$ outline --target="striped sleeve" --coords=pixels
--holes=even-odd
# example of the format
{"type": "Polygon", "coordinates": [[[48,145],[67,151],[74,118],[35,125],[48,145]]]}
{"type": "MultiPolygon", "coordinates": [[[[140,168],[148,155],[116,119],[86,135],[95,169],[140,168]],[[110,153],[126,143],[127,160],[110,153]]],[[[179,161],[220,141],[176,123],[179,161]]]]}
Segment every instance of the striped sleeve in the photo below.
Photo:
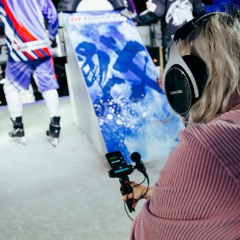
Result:
{"type": "Polygon", "coordinates": [[[49,36],[51,37],[55,37],[57,35],[58,31],[59,24],[58,20],[58,16],[57,11],[52,1],[50,0],[42,0],[41,2],[41,6],[42,12],[44,17],[47,22],[47,27],[49,32],[49,36]]]}

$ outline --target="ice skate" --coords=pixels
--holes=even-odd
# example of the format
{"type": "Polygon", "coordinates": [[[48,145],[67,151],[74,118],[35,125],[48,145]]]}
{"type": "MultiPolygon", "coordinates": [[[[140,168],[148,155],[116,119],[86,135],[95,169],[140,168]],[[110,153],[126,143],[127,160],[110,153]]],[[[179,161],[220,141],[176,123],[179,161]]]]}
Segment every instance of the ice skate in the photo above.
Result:
{"type": "Polygon", "coordinates": [[[25,134],[24,131],[22,121],[22,117],[16,117],[16,118],[14,121],[11,117],[11,121],[13,122],[13,129],[10,133],[9,131],[9,136],[15,141],[24,145],[26,144],[25,134]]]}
{"type": "Polygon", "coordinates": [[[50,121],[49,129],[46,133],[49,138],[48,139],[51,144],[56,147],[57,146],[59,142],[60,130],[61,130],[60,126],[59,122],[60,124],[60,117],[55,117],[51,118],[51,123],[50,121]]]}

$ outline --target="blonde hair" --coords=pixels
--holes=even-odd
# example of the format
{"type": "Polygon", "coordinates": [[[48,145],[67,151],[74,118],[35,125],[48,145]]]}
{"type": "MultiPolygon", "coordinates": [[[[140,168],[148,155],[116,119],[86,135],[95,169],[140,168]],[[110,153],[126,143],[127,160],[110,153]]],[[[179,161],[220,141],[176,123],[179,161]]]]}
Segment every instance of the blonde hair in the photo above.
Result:
{"type": "Polygon", "coordinates": [[[188,48],[191,53],[198,56],[206,63],[208,71],[208,79],[201,98],[191,107],[189,114],[189,123],[205,123],[210,121],[217,116],[227,111],[229,106],[235,97],[240,98],[240,12],[236,10],[230,13],[218,13],[215,15],[210,17],[198,27],[189,36],[183,43],[182,49],[188,48]]]}

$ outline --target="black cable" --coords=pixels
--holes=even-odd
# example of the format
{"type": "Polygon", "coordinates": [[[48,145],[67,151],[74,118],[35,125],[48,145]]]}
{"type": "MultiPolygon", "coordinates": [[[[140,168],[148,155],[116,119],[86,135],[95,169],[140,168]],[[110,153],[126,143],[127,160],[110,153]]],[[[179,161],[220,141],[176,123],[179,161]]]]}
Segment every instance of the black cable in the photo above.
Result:
{"type": "Polygon", "coordinates": [[[129,218],[133,221],[133,217],[132,219],[131,216],[130,216],[126,206],[127,205],[125,201],[124,203],[124,208],[126,213],[129,218]]]}
{"type": "MultiPolygon", "coordinates": [[[[141,180],[143,181],[133,187],[132,188],[132,189],[138,186],[144,183],[147,178],[147,188],[143,195],[141,195],[139,199],[135,200],[137,203],[141,198],[142,200],[147,193],[149,189],[149,185],[150,183],[149,178],[146,172],[144,175],[145,176],[143,180],[141,180]]],[[[129,218],[133,221],[133,220],[130,215],[126,207],[127,204],[126,203],[127,200],[129,200],[128,196],[131,192],[130,191],[127,195],[127,199],[124,203],[124,208],[126,213],[129,218]]],[[[132,198],[134,202],[134,191],[132,190],[132,197],[131,200],[132,198]]],[[[130,181],[128,181],[128,184],[130,184],[130,181]]]]}

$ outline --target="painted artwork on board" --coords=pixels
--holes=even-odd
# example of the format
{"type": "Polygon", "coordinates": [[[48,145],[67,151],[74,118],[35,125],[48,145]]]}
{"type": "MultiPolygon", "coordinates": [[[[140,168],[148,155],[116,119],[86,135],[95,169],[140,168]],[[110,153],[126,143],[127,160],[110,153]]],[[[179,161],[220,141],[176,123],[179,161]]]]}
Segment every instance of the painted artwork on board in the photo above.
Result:
{"type": "Polygon", "coordinates": [[[103,11],[99,12],[82,12],[71,14],[64,14],[64,19],[75,53],[80,68],[83,74],[96,115],[108,152],[121,151],[126,160],[130,163],[130,154],[133,152],[140,152],[143,161],[151,161],[168,155],[177,142],[177,135],[182,126],[177,116],[174,116],[171,120],[164,124],[160,123],[167,119],[171,114],[171,110],[167,102],[165,95],[158,87],[156,80],[159,73],[143,43],[133,21],[122,16],[119,12],[113,11],[103,11]]]}

